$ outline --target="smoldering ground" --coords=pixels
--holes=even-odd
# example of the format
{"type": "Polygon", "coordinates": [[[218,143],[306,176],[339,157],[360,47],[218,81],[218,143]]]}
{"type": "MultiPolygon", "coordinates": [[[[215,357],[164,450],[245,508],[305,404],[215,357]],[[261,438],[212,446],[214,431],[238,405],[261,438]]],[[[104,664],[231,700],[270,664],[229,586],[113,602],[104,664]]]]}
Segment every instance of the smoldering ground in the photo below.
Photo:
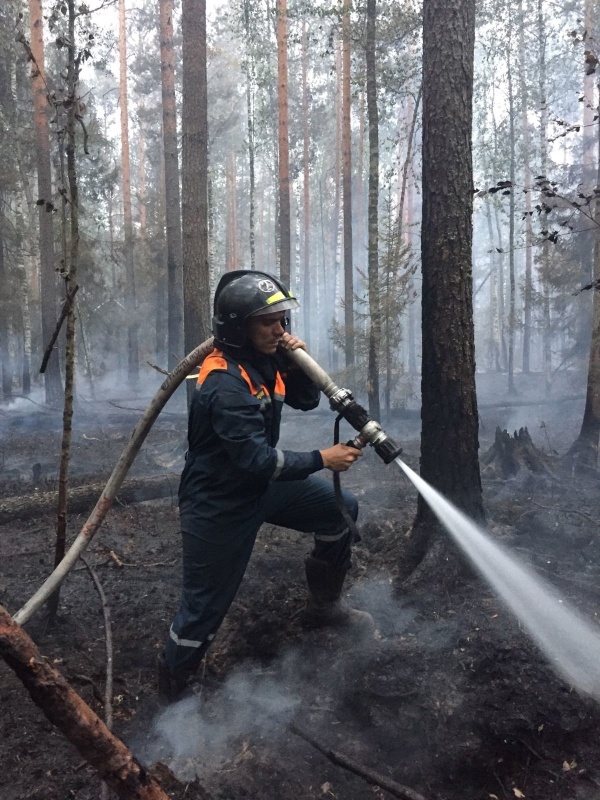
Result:
{"type": "MultiPolygon", "coordinates": [[[[417,620],[418,612],[408,599],[394,598],[391,577],[382,574],[375,580],[363,581],[355,585],[349,595],[350,602],[372,613],[377,622],[376,634],[327,631],[307,631],[296,646],[284,645],[280,655],[267,663],[248,662],[237,666],[218,687],[210,677],[204,687],[200,670],[196,694],[159,712],[152,720],[144,734],[138,732],[133,739],[133,749],[143,763],[150,765],[158,761],[166,764],[181,781],[197,780],[210,790],[242,758],[254,759],[258,749],[263,759],[273,758],[290,736],[289,725],[294,722],[330,746],[358,754],[368,751],[368,737],[358,724],[366,706],[380,693],[390,692],[390,677],[368,679],[364,673],[373,662],[388,658],[396,640],[409,651],[419,635],[420,648],[431,654],[450,646],[457,633],[452,625],[440,626],[433,621],[417,620]],[[354,731],[347,741],[340,740],[340,727],[345,723],[354,731]]],[[[404,748],[409,747],[409,736],[404,733],[404,748]]]]}

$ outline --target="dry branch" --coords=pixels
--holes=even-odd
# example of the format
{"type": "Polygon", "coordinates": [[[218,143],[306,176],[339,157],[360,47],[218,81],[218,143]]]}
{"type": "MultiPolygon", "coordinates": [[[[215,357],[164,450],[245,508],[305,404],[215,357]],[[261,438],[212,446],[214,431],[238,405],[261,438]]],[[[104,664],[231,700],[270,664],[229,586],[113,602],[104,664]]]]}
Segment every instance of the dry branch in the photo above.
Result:
{"type": "Polygon", "coordinates": [[[194,349],[173,371],[165,380],[156,394],[136,427],[128,444],[123,451],[94,509],[62,561],[40,588],[17,613],[13,619],[20,624],[24,624],[43,604],[57,588],[89,544],[108,512],[121,486],[128,471],[152,426],[165,404],[185,378],[213,349],[212,337],[194,349]]]}
{"type": "Polygon", "coordinates": [[[159,785],[137,761],[123,742],[111,733],[104,723],[68,684],[63,676],[44,659],[31,639],[11,618],[7,611],[0,605],[0,654],[24,684],[31,697],[52,724],[58,727],[79,752],[116,794],[122,800],[170,800],[168,796],[159,785]]]}
{"type": "Polygon", "coordinates": [[[401,800],[426,800],[422,795],[410,788],[402,785],[371,769],[361,766],[346,756],[327,747],[293,723],[287,726],[291,732],[304,740],[320,752],[332,762],[365,779],[368,783],[378,786],[401,800]]]}
{"type": "Polygon", "coordinates": [[[77,284],[72,291],[67,293],[63,306],[54,331],[44,354],[41,366],[39,372],[44,374],[49,360],[63,323],[68,313],[79,287],[77,284]]]}
{"type": "MultiPolygon", "coordinates": [[[[119,503],[125,505],[143,501],[176,496],[179,474],[164,474],[162,475],[128,480],[121,486],[116,497],[119,503]]],[[[13,521],[35,518],[53,510],[56,506],[56,492],[36,492],[35,494],[17,495],[0,499],[0,526],[13,521]]],[[[71,514],[86,512],[93,506],[104,487],[103,483],[71,488],[68,493],[68,501],[71,514]]]]}

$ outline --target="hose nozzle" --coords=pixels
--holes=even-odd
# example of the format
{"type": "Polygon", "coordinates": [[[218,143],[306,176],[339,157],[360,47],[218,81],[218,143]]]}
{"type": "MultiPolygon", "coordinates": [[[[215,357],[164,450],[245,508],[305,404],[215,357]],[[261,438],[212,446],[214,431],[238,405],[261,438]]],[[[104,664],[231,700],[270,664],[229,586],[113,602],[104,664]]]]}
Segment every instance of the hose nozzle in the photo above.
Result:
{"type": "Polygon", "coordinates": [[[331,408],[342,416],[359,434],[347,444],[361,449],[368,444],[372,446],[385,463],[389,464],[403,451],[382,428],[380,424],[371,418],[367,410],[356,402],[350,390],[338,387],[324,370],[304,350],[298,349],[287,352],[289,359],[302,369],[329,399],[331,408]]]}

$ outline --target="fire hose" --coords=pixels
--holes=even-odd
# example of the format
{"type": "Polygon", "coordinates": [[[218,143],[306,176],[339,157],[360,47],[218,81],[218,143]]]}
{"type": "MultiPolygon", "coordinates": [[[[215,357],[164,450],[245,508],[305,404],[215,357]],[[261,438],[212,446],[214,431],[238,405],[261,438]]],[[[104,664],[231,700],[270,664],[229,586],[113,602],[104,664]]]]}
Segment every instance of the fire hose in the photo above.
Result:
{"type": "MultiPolygon", "coordinates": [[[[42,585],[14,616],[14,621],[21,625],[27,622],[57,589],[88,546],[107,514],[133,462],[153,424],[169,399],[189,374],[200,365],[213,348],[212,336],[188,354],[167,377],[157,392],[134,430],[93,510],[76,538],[62,560],[42,585]]],[[[328,398],[332,409],[349,422],[359,434],[347,444],[361,449],[370,444],[387,465],[402,451],[375,420],[370,419],[367,411],[355,401],[350,391],[337,386],[330,377],[305,351],[298,349],[286,352],[291,361],[304,371],[328,398]]],[[[356,527],[343,502],[338,475],[336,489],[336,497],[349,528],[356,535],[356,527]]]]}

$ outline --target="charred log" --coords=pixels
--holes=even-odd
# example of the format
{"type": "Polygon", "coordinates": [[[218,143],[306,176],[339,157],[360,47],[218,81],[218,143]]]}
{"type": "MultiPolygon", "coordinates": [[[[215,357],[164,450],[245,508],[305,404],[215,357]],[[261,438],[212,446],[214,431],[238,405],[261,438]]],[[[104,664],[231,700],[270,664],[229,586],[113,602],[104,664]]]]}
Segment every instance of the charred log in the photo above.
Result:
{"type": "Polygon", "coordinates": [[[170,800],[159,784],[139,763],[124,743],[110,732],[103,722],[68,684],[63,676],[44,659],[34,643],[22,628],[14,622],[6,610],[0,605],[0,654],[23,683],[32,698],[52,724],[59,728],[120,799],[127,800],[170,800]]]}
{"type": "Polygon", "coordinates": [[[495,442],[482,457],[482,477],[494,477],[508,479],[514,477],[522,470],[540,475],[554,477],[552,470],[547,463],[545,457],[534,445],[527,428],[521,428],[511,436],[506,430],[502,430],[498,427],[495,433],[495,442]]]}
{"type": "MultiPolygon", "coordinates": [[[[147,477],[125,481],[119,491],[116,501],[121,504],[130,504],[142,501],[176,496],[179,476],[174,474],[147,477]]],[[[34,494],[12,496],[0,500],[0,525],[17,520],[30,519],[53,511],[56,506],[57,492],[38,492],[34,494]]],[[[72,488],[68,493],[68,506],[71,514],[86,512],[91,509],[104,489],[105,483],[72,488]]]]}

